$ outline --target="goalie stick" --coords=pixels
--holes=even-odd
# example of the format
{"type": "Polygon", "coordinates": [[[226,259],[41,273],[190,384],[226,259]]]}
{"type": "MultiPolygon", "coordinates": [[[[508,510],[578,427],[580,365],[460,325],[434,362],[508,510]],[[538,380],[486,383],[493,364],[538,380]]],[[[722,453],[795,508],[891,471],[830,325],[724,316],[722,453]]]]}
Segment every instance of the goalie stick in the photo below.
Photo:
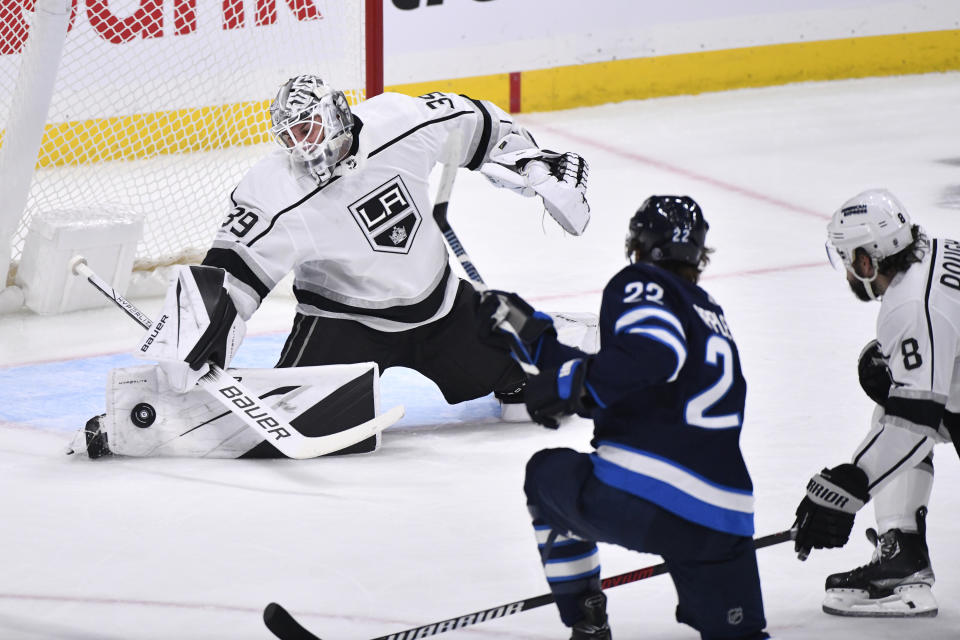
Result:
{"type": "Polygon", "coordinates": [[[449,201],[458,166],[454,163],[445,163],[442,169],[439,186],[432,213],[433,217],[441,231],[445,240],[461,264],[470,279],[475,283],[486,287],[485,283],[475,267],[449,223],[447,216],[449,201]]]}
{"type": "MultiPolygon", "coordinates": [[[[450,196],[458,167],[456,163],[447,163],[443,165],[437,194],[432,212],[433,217],[442,233],[445,240],[478,292],[482,293],[489,288],[480,275],[456,234],[449,223],[447,214],[450,196]]],[[[529,360],[527,356],[511,346],[511,351],[515,359],[527,375],[539,375],[539,368],[529,360]]],[[[503,319],[500,325],[520,341],[516,330],[511,323],[503,319]]]]}
{"type": "MultiPolygon", "coordinates": [[[[550,604],[556,600],[551,592],[541,595],[475,612],[378,637],[371,640],[410,640],[427,637],[519,613],[550,604]]],[[[322,640],[297,622],[289,612],[277,603],[269,603],[263,613],[264,622],[269,630],[280,640],[322,640]]],[[[600,587],[605,590],[670,572],[665,562],[602,579],[600,587]]],[[[759,549],[779,544],[794,539],[796,530],[790,529],[761,537],[754,540],[754,548],[759,549]]]]}
{"type": "MultiPolygon", "coordinates": [[[[210,372],[202,377],[199,383],[218,401],[287,457],[297,459],[314,458],[341,450],[377,434],[403,417],[404,409],[401,404],[366,422],[333,434],[315,437],[304,436],[239,381],[233,378],[217,365],[210,363],[210,372]]],[[[75,256],[69,263],[72,274],[83,277],[145,329],[149,330],[153,324],[149,317],[118,293],[89,267],[82,256],[75,256]]]]}

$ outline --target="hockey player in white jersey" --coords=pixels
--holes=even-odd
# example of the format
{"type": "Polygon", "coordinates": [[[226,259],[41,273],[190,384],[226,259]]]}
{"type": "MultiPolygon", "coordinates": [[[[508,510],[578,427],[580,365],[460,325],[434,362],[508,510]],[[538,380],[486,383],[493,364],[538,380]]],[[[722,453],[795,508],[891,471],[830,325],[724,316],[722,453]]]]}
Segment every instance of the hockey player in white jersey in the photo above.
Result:
{"type": "MultiPolygon", "coordinates": [[[[374,362],[381,371],[394,366],[413,368],[435,382],[449,404],[494,394],[522,409],[523,374],[514,360],[477,339],[477,291],[452,271],[443,235],[432,216],[428,177],[438,162],[481,171],[493,184],[542,201],[543,207],[569,234],[581,235],[590,219],[585,195],[587,164],[578,154],[541,151],[530,134],[494,103],[439,91],[416,97],[387,92],[350,108],[344,95],[314,75],[299,75],[284,83],[270,106],[271,132],[281,147],[251,168],[230,194],[230,208],[201,266],[180,273],[176,295],[168,294],[166,312],[190,332],[168,325],[169,339],[142,344],[142,356],[160,361],[168,385],[181,393],[193,388],[210,359],[225,368],[243,336],[243,326],[268,294],[291,270],[297,306],[293,325],[276,366],[281,368],[374,362]],[[180,290],[192,290],[201,302],[186,306],[180,290]],[[212,287],[192,286],[194,280],[220,283],[212,287]],[[193,314],[204,321],[188,321],[193,314]]],[[[377,442],[372,438],[351,451],[373,450],[377,442]]]]}
{"type": "Polygon", "coordinates": [[[881,300],[876,338],[863,349],[858,368],[863,389],[877,404],[869,432],[849,462],[814,475],[807,485],[807,494],[797,509],[796,547],[802,560],[811,548],[841,547],[847,542],[857,510],[873,498],[878,530],[868,529],[867,536],[877,546],[872,560],[862,567],[828,576],[823,610],[834,615],[878,617],[897,616],[935,616],[938,608],[931,591],[935,579],[925,538],[925,518],[933,481],[932,447],[937,443],[952,441],[960,453],[960,292],[960,241],[943,238],[927,238],[896,197],[884,189],[871,189],[851,198],[836,212],[828,226],[828,248],[835,263],[843,265],[851,288],[859,300],[881,300]]]}

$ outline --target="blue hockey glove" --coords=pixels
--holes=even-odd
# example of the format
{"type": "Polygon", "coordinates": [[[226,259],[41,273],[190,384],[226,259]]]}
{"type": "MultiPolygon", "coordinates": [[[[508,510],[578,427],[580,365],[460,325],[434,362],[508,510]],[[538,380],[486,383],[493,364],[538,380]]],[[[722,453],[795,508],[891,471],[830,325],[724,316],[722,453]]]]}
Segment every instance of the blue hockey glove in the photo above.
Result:
{"type": "Polygon", "coordinates": [[[573,359],[566,362],[557,369],[543,370],[540,375],[530,377],[525,388],[525,402],[528,412],[534,421],[548,428],[555,429],[559,428],[559,420],[562,416],[577,413],[586,417],[590,407],[594,406],[588,391],[585,387],[587,366],[583,359],[573,359]]]}
{"type": "Polygon", "coordinates": [[[547,335],[557,336],[552,319],[547,314],[537,311],[517,294],[496,290],[487,290],[481,294],[481,299],[477,312],[479,323],[478,335],[481,341],[497,348],[512,351],[516,357],[530,364],[536,364],[543,338],[547,335]]]}
{"type": "Polygon", "coordinates": [[[865,473],[853,464],[842,464],[830,469],[824,469],[809,480],[806,490],[806,495],[796,509],[797,518],[793,526],[797,531],[795,539],[795,550],[802,561],[812,548],[831,548],[844,546],[849,538],[856,512],[869,500],[868,479],[865,473]]]}

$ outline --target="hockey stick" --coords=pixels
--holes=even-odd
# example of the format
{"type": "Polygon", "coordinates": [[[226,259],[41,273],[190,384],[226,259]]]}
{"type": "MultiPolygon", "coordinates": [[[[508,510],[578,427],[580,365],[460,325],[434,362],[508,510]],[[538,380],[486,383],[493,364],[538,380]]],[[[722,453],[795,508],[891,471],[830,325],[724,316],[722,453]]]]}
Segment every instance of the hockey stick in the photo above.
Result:
{"type": "MultiPolygon", "coordinates": [[[[487,621],[504,617],[536,608],[552,603],[555,599],[552,593],[541,595],[483,610],[378,637],[372,640],[409,640],[431,636],[487,621]]],[[[274,635],[282,640],[322,640],[298,623],[289,612],[277,603],[271,603],[265,608],[263,616],[265,624],[274,635]]],[[[665,562],[602,579],[601,589],[607,589],[642,580],[669,572],[665,562]]],[[[761,537],[754,540],[754,548],[759,549],[779,544],[795,538],[795,530],[790,529],[761,537]]]]}
{"type": "MultiPolygon", "coordinates": [[[[212,396],[287,457],[298,459],[314,458],[343,449],[375,435],[401,418],[404,412],[403,406],[398,406],[366,422],[333,434],[315,437],[304,436],[238,380],[225,373],[223,369],[210,362],[210,372],[202,377],[199,382],[212,396]]],[[[82,277],[147,330],[154,326],[149,317],[118,293],[89,267],[82,256],[74,256],[68,264],[72,273],[82,277]]]]}
{"type": "Polygon", "coordinates": [[[457,164],[451,162],[443,165],[439,186],[432,213],[435,220],[442,233],[445,240],[463,267],[469,278],[474,282],[486,288],[485,283],[448,222],[447,213],[451,192],[458,168],[457,164]]]}
{"type": "MultiPolygon", "coordinates": [[[[439,186],[432,213],[433,217],[442,233],[443,237],[477,290],[482,293],[488,289],[486,285],[450,224],[447,215],[450,196],[458,168],[457,164],[451,162],[443,165],[439,186]]],[[[519,352],[512,344],[511,351],[523,371],[528,375],[539,375],[539,368],[530,361],[529,354],[519,352]]],[[[503,318],[498,325],[514,336],[518,344],[521,342],[518,334],[512,323],[503,318]]]]}

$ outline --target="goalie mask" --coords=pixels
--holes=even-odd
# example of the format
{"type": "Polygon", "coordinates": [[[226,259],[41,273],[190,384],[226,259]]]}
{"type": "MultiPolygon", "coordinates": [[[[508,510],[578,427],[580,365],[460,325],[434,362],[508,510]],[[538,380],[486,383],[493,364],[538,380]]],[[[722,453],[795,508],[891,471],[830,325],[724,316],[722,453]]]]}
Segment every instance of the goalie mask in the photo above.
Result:
{"type": "Polygon", "coordinates": [[[646,199],[630,220],[626,244],[626,256],[632,261],[637,254],[653,262],[674,261],[698,267],[704,254],[706,234],[709,227],[698,204],[688,196],[652,196],[646,199]]]}
{"type": "Polygon", "coordinates": [[[338,164],[346,158],[353,143],[353,117],[343,92],[332,89],[321,78],[311,75],[300,75],[290,79],[282,85],[270,108],[272,126],[271,133],[280,145],[298,162],[302,163],[322,182],[329,180],[338,164]]]}
{"type": "Polygon", "coordinates": [[[910,219],[903,205],[895,196],[885,189],[870,189],[855,196],[843,204],[834,214],[828,226],[827,254],[834,268],[842,267],[865,285],[870,297],[874,297],[870,284],[876,279],[881,261],[910,247],[914,240],[910,219]],[[860,273],[855,264],[858,248],[870,257],[873,270],[871,274],[860,273]]]}

